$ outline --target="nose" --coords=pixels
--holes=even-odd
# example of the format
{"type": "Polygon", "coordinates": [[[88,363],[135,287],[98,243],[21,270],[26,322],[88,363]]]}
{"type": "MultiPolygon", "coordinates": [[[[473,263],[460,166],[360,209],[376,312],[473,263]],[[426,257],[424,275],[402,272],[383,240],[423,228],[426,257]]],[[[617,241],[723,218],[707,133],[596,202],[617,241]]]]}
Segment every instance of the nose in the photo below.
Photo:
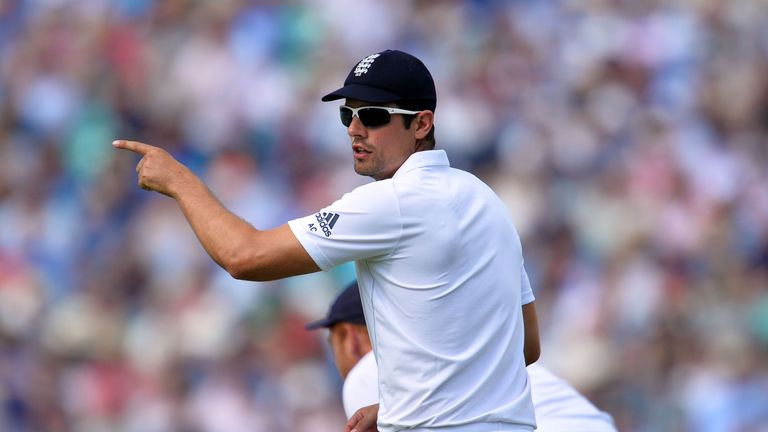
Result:
{"type": "Polygon", "coordinates": [[[347,129],[347,132],[350,137],[365,137],[367,134],[367,129],[362,123],[358,116],[354,116],[350,124],[347,129]]]}

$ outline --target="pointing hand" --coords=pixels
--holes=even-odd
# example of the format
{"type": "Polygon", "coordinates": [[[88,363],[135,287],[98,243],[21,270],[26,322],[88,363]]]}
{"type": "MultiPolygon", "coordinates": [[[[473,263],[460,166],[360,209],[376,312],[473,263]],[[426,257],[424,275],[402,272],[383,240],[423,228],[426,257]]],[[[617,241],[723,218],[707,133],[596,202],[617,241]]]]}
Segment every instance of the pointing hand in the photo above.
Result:
{"type": "Polygon", "coordinates": [[[111,144],[116,148],[128,150],[143,156],[136,166],[136,171],[138,175],[138,184],[142,189],[154,191],[174,198],[175,189],[190,173],[186,167],[177,161],[165,150],[154,146],[135,141],[120,140],[116,140],[111,144]]]}

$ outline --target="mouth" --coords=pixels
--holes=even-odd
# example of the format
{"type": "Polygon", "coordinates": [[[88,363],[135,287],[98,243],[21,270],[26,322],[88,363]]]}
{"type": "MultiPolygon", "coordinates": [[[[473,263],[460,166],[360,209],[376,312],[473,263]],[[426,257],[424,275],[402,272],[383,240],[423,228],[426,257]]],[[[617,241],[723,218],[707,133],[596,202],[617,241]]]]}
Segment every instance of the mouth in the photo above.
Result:
{"type": "Polygon", "coordinates": [[[366,157],[364,156],[371,153],[371,152],[367,150],[362,146],[358,144],[353,144],[352,148],[355,158],[357,158],[366,157]]]}

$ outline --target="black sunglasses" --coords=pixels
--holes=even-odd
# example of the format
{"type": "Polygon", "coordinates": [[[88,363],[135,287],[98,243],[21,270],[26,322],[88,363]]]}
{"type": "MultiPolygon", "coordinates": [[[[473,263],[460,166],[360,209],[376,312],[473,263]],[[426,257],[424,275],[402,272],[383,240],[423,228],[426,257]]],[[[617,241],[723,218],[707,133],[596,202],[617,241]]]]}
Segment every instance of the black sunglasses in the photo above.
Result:
{"type": "Polygon", "coordinates": [[[357,108],[353,108],[348,106],[342,105],[340,108],[340,115],[342,124],[346,127],[350,127],[353,117],[357,116],[365,127],[376,127],[388,124],[391,120],[391,114],[402,114],[415,115],[421,111],[413,111],[390,107],[374,106],[366,106],[357,108]]]}

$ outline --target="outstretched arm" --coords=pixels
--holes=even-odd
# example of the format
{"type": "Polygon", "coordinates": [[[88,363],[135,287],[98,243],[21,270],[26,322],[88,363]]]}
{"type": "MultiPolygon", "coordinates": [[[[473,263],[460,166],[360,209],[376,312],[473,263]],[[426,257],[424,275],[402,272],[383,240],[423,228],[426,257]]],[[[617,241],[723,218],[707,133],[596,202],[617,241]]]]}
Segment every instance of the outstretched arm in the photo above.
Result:
{"type": "Polygon", "coordinates": [[[258,280],[271,280],[313,272],[320,270],[298,241],[286,224],[272,230],[258,230],[223,206],[202,181],[185,166],[177,161],[166,150],[143,143],[132,141],[119,140],[112,143],[114,147],[131,151],[143,156],[136,167],[139,187],[157,192],[175,199],[203,247],[213,260],[237,279],[258,280]]]}

